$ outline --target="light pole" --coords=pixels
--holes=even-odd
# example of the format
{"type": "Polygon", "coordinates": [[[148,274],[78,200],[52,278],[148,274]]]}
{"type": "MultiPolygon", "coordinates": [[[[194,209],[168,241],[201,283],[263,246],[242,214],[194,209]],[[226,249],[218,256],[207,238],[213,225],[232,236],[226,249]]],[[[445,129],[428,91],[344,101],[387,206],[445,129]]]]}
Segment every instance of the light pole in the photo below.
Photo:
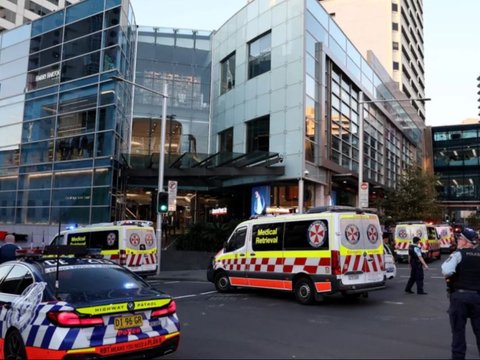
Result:
{"type": "MultiPolygon", "coordinates": [[[[116,76],[112,76],[111,79],[121,81],[151,92],[162,97],[163,99],[162,113],[161,126],[161,134],[159,154],[159,161],[158,184],[158,192],[163,191],[164,173],[165,151],[166,118],[167,109],[167,105],[168,91],[167,84],[165,81],[163,93],[157,91],[136,83],[120,77],[116,76]]],[[[157,249],[157,276],[160,272],[161,259],[162,239],[161,216],[157,208],[157,213],[156,232],[158,248],[157,249]]]]}
{"type": "Polygon", "coordinates": [[[363,203],[361,200],[361,194],[366,191],[367,203],[368,205],[368,185],[365,186],[366,189],[362,189],[363,181],[364,141],[364,109],[362,105],[372,103],[382,103],[395,102],[414,101],[414,100],[421,101],[430,101],[432,98],[419,98],[399,99],[377,100],[364,100],[364,95],[362,91],[360,91],[359,96],[359,156],[358,179],[358,191],[357,204],[358,208],[364,208],[363,203]]]}

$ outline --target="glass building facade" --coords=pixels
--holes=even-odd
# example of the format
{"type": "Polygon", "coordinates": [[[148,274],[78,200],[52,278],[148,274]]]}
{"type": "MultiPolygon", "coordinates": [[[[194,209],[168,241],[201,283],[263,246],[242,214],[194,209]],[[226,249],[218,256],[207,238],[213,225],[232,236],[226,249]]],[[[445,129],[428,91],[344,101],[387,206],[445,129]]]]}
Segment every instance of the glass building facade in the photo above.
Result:
{"type": "Polygon", "coordinates": [[[432,127],[433,161],[434,171],[438,178],[436,186],[444,213],[451,221],[465,222],[465,219],[473,212],[480,210],[480,124],[472,124],[432,127]]]}
{"type": "MultiPolygon", "coordinates": [[[[356,205],[359,162],[363,162],[363,179],[371,184],[371,189],[394,187],[403,169],[412,164],[421,166],[424,152],[422,119],[402,101],[407,98],[399,92],[374,55],[364,58],[320,3],[314,0],[252,1],[213,34],[212,87],[212,125],[210,153],[225,148],[227,143],[236,152],[252,152],[260,149],[281,153],[287,170],[282,177],[259,180],[265,183],[273,183],[270,194],[273,207],[287,208],[301,206],[302,200],[306,208],[316,205],[356,205]],[[363,159],[360,153],[360,123],[363,117],[363,159]]],[[[245,184],[249,179],[238,178],[227,181],[230,186],[245,184]]],[[[250,179],[252,186],[258,185],[258,179],[250,179]]]]}
{"type": "Polygon", "coordinates": [[[114,0],[85,0],[0,35],[0,107],[3,115],[0,120],[0,224],[22,224],[87,223],[109,221],[116,216],[117,208],[115,194],[123,188],[118,175],[121,162],[121,153],[127,151],[130,135],[131,87],[112,80],[112,74],[132,80],[135,52],[135,24],[133,12],[128,1],[114,0]]]}

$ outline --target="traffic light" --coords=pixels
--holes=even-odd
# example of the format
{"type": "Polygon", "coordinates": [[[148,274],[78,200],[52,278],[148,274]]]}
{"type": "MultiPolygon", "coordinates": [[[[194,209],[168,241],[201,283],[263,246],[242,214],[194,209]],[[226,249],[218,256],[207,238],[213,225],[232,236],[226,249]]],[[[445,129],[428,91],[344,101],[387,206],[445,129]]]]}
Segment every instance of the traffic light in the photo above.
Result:
{"type": "Polygon", "coordinates": [[[159,192],[157,198],[157,212],[160,213],[164,213],[168,212],[168,192],[159,192]]]}

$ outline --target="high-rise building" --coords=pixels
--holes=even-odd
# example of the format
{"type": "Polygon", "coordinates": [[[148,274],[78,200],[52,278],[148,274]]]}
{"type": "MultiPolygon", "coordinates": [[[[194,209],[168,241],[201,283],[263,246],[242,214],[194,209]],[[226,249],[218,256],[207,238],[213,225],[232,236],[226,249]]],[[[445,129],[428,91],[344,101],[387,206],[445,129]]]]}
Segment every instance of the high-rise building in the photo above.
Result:
{"type": "Polygon", "coordinates": [[[78,2],[80,0],[0,0],[0,31],[11,29],[15,27],[34,20],[63,8],[71,4],[78,2]]]}
{"type": "MultiPolygon", "coordinates": [[[[423,0],[318,0],[335,20],[353,43],[366,58],[368,50],[372,50],[383,66],[398,85],[398,89],[402,91],[408,98],[425,98],[424,40],[423,29],[423,0]]],[[[412,104],[420,117],[425,121],[425,106],[423,101],[413,101],[412,104]]]]}

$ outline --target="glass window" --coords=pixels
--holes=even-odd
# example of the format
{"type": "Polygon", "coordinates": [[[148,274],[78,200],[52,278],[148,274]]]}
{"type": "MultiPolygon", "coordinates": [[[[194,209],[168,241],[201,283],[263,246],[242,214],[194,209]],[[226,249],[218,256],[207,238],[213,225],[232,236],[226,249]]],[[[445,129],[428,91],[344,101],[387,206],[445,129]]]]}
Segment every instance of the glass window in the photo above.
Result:
{"type": "Polygon", "coordinates": [[[5,265],[0,267],[0,284],[12,268],[12,265],[5,265]]]}
{"type": "Polygon", "coordinates": [[[118,230],[107,230],[103,231],[81,232],[75,233],[71,233],[67,235],[67,245],[79,245],[86,246],[89,248],[98,248],[102,250],[113,250],[118,249],[119,245],[118,243],[119,239],[119,235],[118,230]]]}
{"type": "MultiPolygon", "coordinates": [[[[5,98],[14,96],[19,94],[23,95],[25,90],[25,86],[27,78],[25,73],[18,76],[12,77],[8,79],[2,80],[0,82],[0,98],[5,98]]],[[[3,116],[3,107],[2,110],[2,119],[0,119],[0,125],[5,119],[3,116]]],[[[18,66],[17,69],[18,71],[18,66]]]]}
{"type": "Polygon", "coordinates": [[[47,189],[51,188],[51,180],[52,176],[51,173],[38,173],[36,174],[27,175],[26,177],[25,184],[23,187],[25,189],[47,189]]]}
{"type": "Polygon", "coordinates": [[[397,31],[398,31],[398,27],[399,29],[398,24],[399,23],[392,23],[392,30],[397,31]]]}
{"type": "Polygon", "coordinates": [[[223,94],[235,86],[235,52],[234,52],[221,61],[221,94],[223,94]]]}
{"type": "Polygon", "coordinates": [[[23,123],[22,136],[22,142],[32,142],[40,140],[45,140],[53,137],[53,133],[55,124],[55,117],[49,117],[42,119],[23,123]]]}
{"type": "Polygon", "coordinates": [[[30,53],[32,53],[46,49],[61,44],[63,35],[63,28],[60,28],[49,32],[33,38],[30,43],[30,53]]]}
{"type": "Polygon", "coordinates": [[[53,85],[58,84],[60,77],[60,69],[59,71],[60,65],[55,63],[54,65],[49,66],[40,69],[34,70],[28,73],[27,82],[28,90],[33,90],[53,85]]]}
{"type": "Polygon", "coordinates": [[[62,93],[60,96],[59,107],[59,113],[77,111],[87,108],[95,107],[97,103],[97,86],[95,85],[62,93]]]}
{"type": "Polygon", "coordinates": [[[102,29],[103,18],[102,14],[97,14],[99,15],[92,16],[88,18],[69,25],[65,27],[65,37],[64,41],[66,42],[73,39],[84,36],[88,34],[96,32],[102,29]]]}
{"type": "Polygon", "coordinates": [[[94,74],[99,72],[100,51],[94,53],[83,56],[67,61],[63,63],[62,67],[61,82],[72,80],[86,76],[94,74]]]}
{"type": "Polygon", "coordinates": [[[29,39],[31,34],[31,26],[29,25],[23,25],[6,32],[3,34],[2,43],[2,47],[5,48],[10,46],[24,41],[29,39]]]}
{"type": "Polygon", "coordinates": [[[52,193],[52,206],[77,206],[87,207],[90,205],[91,195],[91,187],[83,187],[81,188],[69,188],[53,190],[52,193]]]}
{"type": "Polygon", "coordinates": [[[247,153],[258,151],[269,151],[269,115],[261,118],[250,121],[247,124],[247,153]]]}
{"type": "MultiPolygon", "coordinates": [[[[13,60],[28,56],[29,42],[30,41],[25,41],[11,46],[7,48],[2,48],[0,52],[0,64],[4,64],[13,60]]],[[[4,74],[1,74],[0,77],[5,77],[4,74]]]]}
{"type": "Polygon", "coordinates": [[[114,129],[115,127],[115,107],[113,106],[109,106],[109,107],[102,108],[99,110],[98,131],[114,129]]]}
{"type": "Polygon", "coordinates": [[[16,265],[8,274],[0,285],[0,292],[5,293],[11,294],[20,295],[27,286],[33,283],[33,279],[32,275],[25,266],[16,265]]]}
{"type": "Polygon", "coordinates": [[[116,26],[118,27],[111,28],[103,32],[103,47],[108,47],[112,46],[120,44],[119,43],[119,34],[121,33],[120,28],[120,27],[116,26]]]}
{"type": "MultiPolygon", "coordinates": [[[[65,23],[67,24],[88,16],[94,14],[103,10],[104,1],[92,0],[85,0],[81,2],[67,8],[66,11],[66,18],[65,23]]],[[[103,20],[101,14],[100,15],[101,20],[103,20]]]]}
{"type": "Polygon", "coordinates": [[[270,71],[271,65],[271,31],[248,43],[249,54],[248,73],[248,78],[250,79],[268,71],[270,71]]]}
{"type": "Polygon", "coordinates": [[[226,246],[225,251],[226,253],[234,251],[244,246],[246,238],[246,228],[240,228],[235,231],[230,238],[226,246]]]}
{"type": "Polygon", "coordinates": [[[219,133],[219,151],[224,152],[232,152],[233,150],[233,127],[228,129],[227,129],[219,133]]]}
{"type": "Polygon", "coordinates": [[[31,164],[46,162],[50,162],[53,161],[53,143],[49,141],[45,141],[41,142],[26,144],[21,144],[21,163],[30,165],[31,164]]]}
{"type": "Polygon", "coordinates": [[[66,59],[80,55],[94,51],[99,49],[101,44],[101,36],[102,36],[101,32],[97,32],[97,33],[81,38],[75,40],[64,44],[63,47],[63,59],[66,59]]]}
{"type": "Polygon", "coordinates": [[[97,188],[93,188],[92,205],[106,205],[110,204],[110,196],[111,188],[109,187],[95,187],[97,188]]]}
{"type": "Polygon", "coordinates": [[[286,222],[285,227],[285,233],[284,237],[285,241],[284,248],[286,250],[326,250],[329,248],[328,241],[329,236],[328,227],[328,221],[324,220],[317,220],[313,221],[304,221],[286,222]]]}
{"type": "Polygon", "coordinates": [[[98,168],[94,170],[94,181],[93,183],[98,186],[105,185],[111,185],[112,179],[112,173],[109,168],[98,168]]]}
{"type": "Polygon", "coordinates": [[[65,115],[59,116],[58,121],[57,136],[62,137],[76,135],[89,132],[93,132],[95,128],[96,111],[94,110],[89,110],[72,113],[65,115]]]}
{"type": "Polygon", "coordinates": [[[25,120],[33,119],[37,118],[44,117],[56,114],[57,100],[57,96],[53,95],[33,100],[27,101],[25,104],[25,120]]]}
{"type": "Polygon", "coordinates": [[[41,18],[32,22],[32,29],[31,33],[32,37],[39,34],[44,33],[51,30],[62,26],[64,22],[64,17],[65,11],[62,9],[41,18]]]}
{"type": "Polygon", "coordinates": [[[118,57],[120,53],[120,48],[118,47],[113,47],[111,48],[105,49],[103,52],[103,66],[102,71],[108,71],[117,68],[119,68],[119,64],[118,57]]]}
{"type": "Polygon", "coordinates": [[[114,151],[113,144],[114,146],[114,141],[115,137],[113,132],[107,132],[105,133],[100,133],[97,135],[96,150],[95,156],[100,157],[113,155],[114,151]]]}
{"type": "Polygon", "coordinates": [[[60,61],[61,46],[56,46],[51,48],[29,56],[28,70],[31,70],[37,68],[46,66],[60,61]]]}
{"type": "Polygon", "coordinates": [[[121,7],[117,7],[112,9],[105,12],[105,27],[110,27],[115,26],[120,24],[121,7]]]}
{"type": "Polygon", "coordinates": [[[252,227],[252,247],[254,251],[273,251],[282,249],[283,235],[283,223],[276,223],[272,224],[268,224],[256,225],[252,227]]]}

